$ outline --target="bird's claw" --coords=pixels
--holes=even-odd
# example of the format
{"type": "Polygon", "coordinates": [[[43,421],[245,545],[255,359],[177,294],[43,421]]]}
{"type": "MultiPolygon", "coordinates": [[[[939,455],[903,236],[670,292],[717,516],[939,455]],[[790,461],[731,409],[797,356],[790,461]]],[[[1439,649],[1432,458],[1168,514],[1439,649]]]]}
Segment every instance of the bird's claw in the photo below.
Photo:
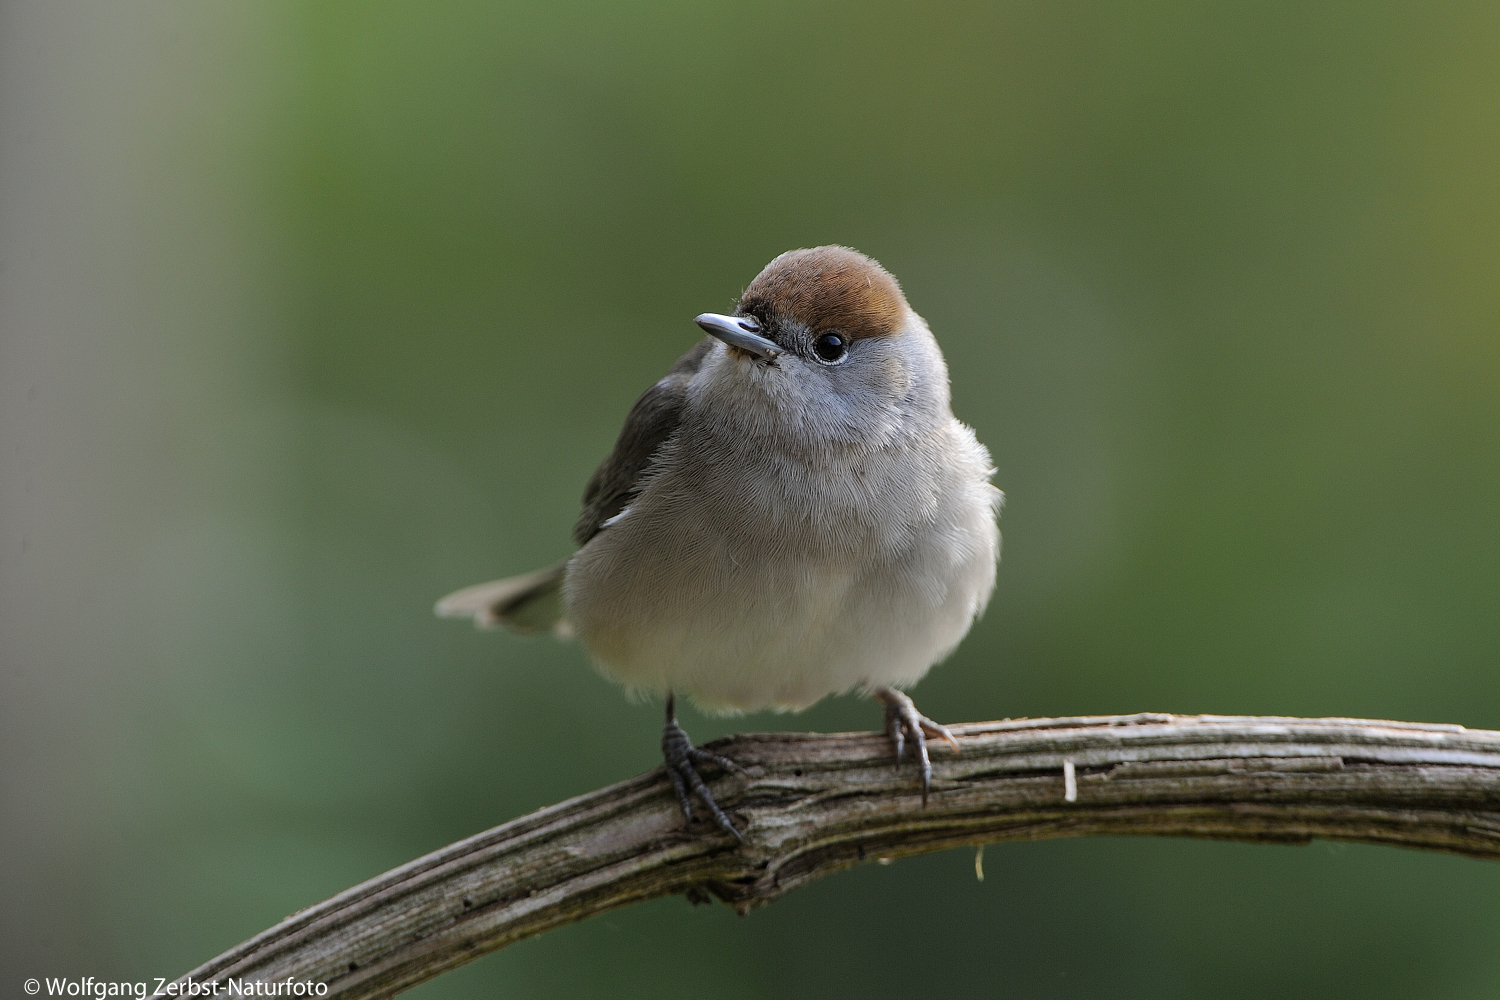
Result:
{"type": "Polygon", "coordinates": [[[931,775],[931,764],[927,744],[927,737],[944,739],[958,752],[959,744],[949,729],[919,713],[909,695],[890,688],[879,688],[873,694],[883,703],[885,712],[885,732],[894,744],[897,766],[902,761],[908,738],[916,746],[922,786],[922,801],[925,808],[929,796],[931,775]]]}
{"type": "Polygon", "coordinates": [[[746,769],[728,758],[694,747],[689,737],[676,720],[673,699],[668,697],[667,716],[662,735],[662,750],[667,772],[686,820],[690,823],[693,817],[692,800],[695,796],[706,808],[710,816],[719,828],[742,843],[744,838],[715,801],[710,791],[697,770],[698,766],[716,766],[726,771],[747,774],[746,769]]]}

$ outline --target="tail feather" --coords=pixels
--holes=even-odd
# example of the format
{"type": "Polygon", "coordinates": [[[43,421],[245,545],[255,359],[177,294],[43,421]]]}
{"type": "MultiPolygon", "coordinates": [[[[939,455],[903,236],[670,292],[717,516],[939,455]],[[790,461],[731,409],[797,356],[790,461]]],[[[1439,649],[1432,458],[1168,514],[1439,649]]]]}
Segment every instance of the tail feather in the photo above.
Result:
{"type": "Polygon", "coordinates": [[[434,613],[443,617],[472,618],[478,628],[491,628],[502,625],[521,633],[551,631],[564,637],[572,631],[565,617],[561,590],[566,566],[565,562],[529,574],[470,586],[448,595],[437,602],[434,613]]]}

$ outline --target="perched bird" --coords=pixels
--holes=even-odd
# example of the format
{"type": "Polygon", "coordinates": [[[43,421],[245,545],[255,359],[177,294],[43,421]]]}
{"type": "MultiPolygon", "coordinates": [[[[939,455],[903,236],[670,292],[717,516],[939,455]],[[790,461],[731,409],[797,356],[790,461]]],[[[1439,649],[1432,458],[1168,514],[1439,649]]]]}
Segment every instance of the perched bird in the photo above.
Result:
{"type": "Polygon", "coordinates": [[[909,306],[895,279],[875,261],[849,248],[830,246],[786,252],[769,263],[741,295],[731,315],[700,314],[695,322],[708,333],[633,405],[614,448],[587,484],[574,536],[579,551],[561,564],[528,575],[469,587],[439,600],[437,614],[578,637],[603,674],[636,693],[665,696],[664,759],[688,820],[695,795],[721,829],[741,836],[711,796],[696,767],[738,765],[693,747],[675,718],[674,693],[684,693],[710,713],[805,709],[826,696],[858,690],[880,699],[898,763],[907,742],[914,743],[925,803],[930,781],[929,736],[957,744],[949,730],[920,714],[903,691],[958,645],[984,607],[994,586],[1000,541],[996,520],[1002,502],[987,449],[952,415],[947,365],[927,324],[909,306]]]}

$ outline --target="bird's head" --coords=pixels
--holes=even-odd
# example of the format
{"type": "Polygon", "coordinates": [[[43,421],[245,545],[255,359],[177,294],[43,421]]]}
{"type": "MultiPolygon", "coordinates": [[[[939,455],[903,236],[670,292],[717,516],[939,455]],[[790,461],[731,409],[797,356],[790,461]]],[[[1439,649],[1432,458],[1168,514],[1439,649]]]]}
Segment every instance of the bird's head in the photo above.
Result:
{"type": "Polygon", "coordinates": [[[909,306],[895,278],[873,259],[846,247],[828,246],[786,252],[771,261],[742,293],[731,315],[704,313],[695,322],[725,346],[705,361],[701,389],[715,408],[730,408],[740,418],[797,431],[797,435],[856,441],[890,437],[949,414],[948,374],[942,356],[924,321],[909,306]]]}

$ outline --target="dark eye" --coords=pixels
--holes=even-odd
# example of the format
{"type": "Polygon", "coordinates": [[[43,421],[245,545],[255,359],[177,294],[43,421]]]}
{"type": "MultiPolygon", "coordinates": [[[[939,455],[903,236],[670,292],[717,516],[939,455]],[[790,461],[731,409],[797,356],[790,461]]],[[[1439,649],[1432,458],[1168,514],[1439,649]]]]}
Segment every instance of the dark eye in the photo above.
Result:
{"type": "Polygon", "coordinates": [[[843,336],[835,332],[830,332],[821,335],[814,341],[813,348],[816,355],[823,363],[834,364],[841,362],[848,354],[848,343],[843,336]]]}

